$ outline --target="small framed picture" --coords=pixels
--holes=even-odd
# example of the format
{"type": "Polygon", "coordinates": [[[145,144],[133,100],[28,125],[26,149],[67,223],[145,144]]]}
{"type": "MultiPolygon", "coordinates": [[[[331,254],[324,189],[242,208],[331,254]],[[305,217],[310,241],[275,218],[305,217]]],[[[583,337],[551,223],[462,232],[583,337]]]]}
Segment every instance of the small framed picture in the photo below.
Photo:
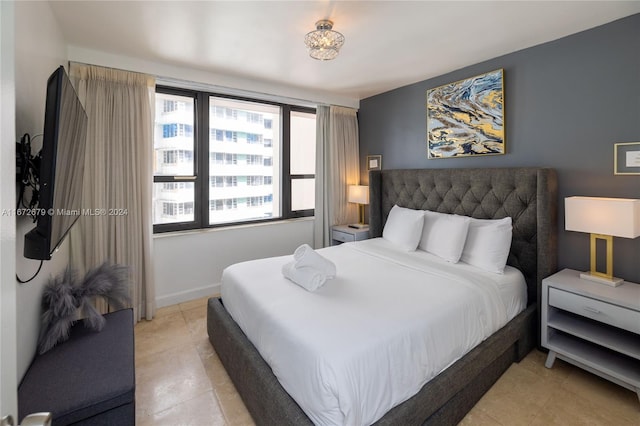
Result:
{"type": "Polygon", "coordinates": [[[370,155],[366,157],[367,165],[367,170],[381,170],[382,166],[381,167],[382,157],[381,155],[370,155]]]}
{"type": "Polygon", "coordinates": [[[640,175],[640,142],[629,142],[627,143],[618,143],[614,144],[614,175],[640,175]]]}

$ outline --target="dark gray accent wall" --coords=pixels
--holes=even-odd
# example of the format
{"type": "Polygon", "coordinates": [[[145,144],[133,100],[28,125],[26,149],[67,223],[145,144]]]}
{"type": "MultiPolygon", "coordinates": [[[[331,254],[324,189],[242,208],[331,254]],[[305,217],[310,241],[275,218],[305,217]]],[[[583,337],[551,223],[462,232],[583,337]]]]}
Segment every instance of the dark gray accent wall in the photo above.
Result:
{"type": "MultiPolygon", "coordinates": [[[[558,171],[559,189],[559,243],[558,264],[560,268],[589,270],[589,234],[564,231],[564,198],[572,195],[611,197],[640,198],[640,176],[613,176],[613,149],[616,142],[640,142],[640,13],[609,24],[497,58],[362,100],[359,113],[360,147],[363,182],[367,182],[365,159],[367,155],[381,154],[383,169],[419,168],[519,167],[524,166],[552,167],[558,171]],[[426,91],[434,87],[494,70],[504,68],[504,90],[506,141],[506,155],[428,160],[426,150],[426,91]]],[[[614,275],[640,283],[640,237],[634,240],[614,238],[614,275]]]]}

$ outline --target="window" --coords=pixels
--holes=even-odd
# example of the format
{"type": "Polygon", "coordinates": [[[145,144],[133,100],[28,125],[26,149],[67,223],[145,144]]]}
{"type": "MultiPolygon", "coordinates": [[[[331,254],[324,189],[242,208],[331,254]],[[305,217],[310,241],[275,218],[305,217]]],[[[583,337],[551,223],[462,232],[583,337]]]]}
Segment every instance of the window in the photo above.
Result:
{"type": "Polygon", "coordinates": [[[172,217],[175,216],[188,216],[193,214],[194,202],[186,202],[182,203],[174,202],[163,202],[163,215],[172,217]]]}
{"type": "Polygon", "coordinates": [[[288,105],[215,95],[204,92],[163,87],[158,87],[156,93],[156,111],[154,147],[155,152],[153,204],[154,208],[154,232],[202,228],[232,224],[312,215],[315,197],[315,111],[288,105]],[[311,153],[313,159],[305,158],[311,153]]]}
{"type": "Polygon", "coordinates": [[[263,184],[263,176],[248,176],[247,179],[247,185],[252,186],[262,186],[263,184]]]}
{"type": "Polygon", "coordinates": [[[250,207],[258,207],[263,206],[264,203],[262,202],[264,201],[263,197],[258,197],[250,197],[248,200],[247,205],[250,207]]]}
{"type": "Polygon", "coordinates": [[[292,111],[291,116],[290,164],[289,162],[290,176],[291,200],[292,210],[310,210],[314,208],[315,204],[315,156],[316,143],[315,139],[316,117],[315,113],[292,111]]]}
{"type": "Polygon", "coordinates": [[[263,165],[263,157],[260,155],[247,155],[246,158],[246,164],[249,165],[263,165]]]}
{"type": "Polygon", "coordinates": [[[262,115],[258,113],[255,113],[249,112],[246,114],[247,122],[254,123],[259,123],[262,119],[262,115]]]}
{"type": "Polygon", "coordinates": [[[260,144],[262,141],[262,135],[249,133],[246,135],[247,143],[252,144],[260,144]]]}
{"type": "Polygon", "coordinates": [[[178,125],[178,135],[181,136],[192,137],[193,135],[193,126],[188,124],[182,124],[182,123],[178,125]]]}
{"type": "Polygon", "coordinates": [[[224,133],[222,130],[214,129],[212,128],[210,132],[210,137],[211,141],[223,141],[224,139],[224,133]]]}
{"type": "Polygon", "coordinates": [[[237,110],[230,108],[225,108],[225,115],[227,119],[230,119],[237,120],[237,110]]]}
{"type": "Polygon", "coordinates": [[[168,138],[177,136],[177,124],[164,124],[163,127],[163,138],[168,138]]]}
{"type": "Polygon", "coordinates": [[[193,160],[193,152],[185,150],[170,150],[166,151],[162,151],[162,164],[170,164],[185,163],[190,164],[193,160]]]}
{"type": "Polygon", "coordinates": [[[176,151],[164,151],[163,154],[163,163],[166,164],[174,164],[177,162],[176,157],[176,151]]]}
{"type": "Polygon", "coordinates": [[[224,164],[237,164],[237,154],[225,154],[224,164]]]}
{"type": "Polygon", "coordinates": [[[162,186],[163,190],[168,191],[173,191],[181,189],[186,189],[188,184],[184,182],[175,182],[171,183],[164,183],[162,186]]]}

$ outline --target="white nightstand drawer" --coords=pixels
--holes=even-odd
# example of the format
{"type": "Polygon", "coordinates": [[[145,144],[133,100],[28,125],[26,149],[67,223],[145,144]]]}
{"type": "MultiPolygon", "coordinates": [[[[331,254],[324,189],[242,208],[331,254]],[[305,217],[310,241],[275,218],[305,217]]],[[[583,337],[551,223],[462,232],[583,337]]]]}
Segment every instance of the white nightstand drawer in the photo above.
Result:
{"type": "Polygon", "coordinates": [[[333,230],[332,234],[332,238],[335,240],[343,242],[351,242],[355,241],[355,236],[352,234],[350,234],[336,230],[333,230]]]}
{"type": "Polygon", "coordinates": [[[640,312],[618,306],[551,287],[549,289],[549,305],[620,328],[636,333],[640,334],[640,312]]]}

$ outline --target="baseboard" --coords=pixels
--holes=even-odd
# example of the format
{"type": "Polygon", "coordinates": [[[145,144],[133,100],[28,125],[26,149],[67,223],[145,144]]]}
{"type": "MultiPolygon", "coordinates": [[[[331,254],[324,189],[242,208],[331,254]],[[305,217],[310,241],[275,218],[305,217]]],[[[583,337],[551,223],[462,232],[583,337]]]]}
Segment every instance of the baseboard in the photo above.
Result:
{"type": "Polygon", "coordinates": [[[217,283],[201,287],[191,289],[162,296],[156,298],[156,307],[159,308],[185,302],[203,297],[216,295],[220,293],[221,283],[217,283]]]}

